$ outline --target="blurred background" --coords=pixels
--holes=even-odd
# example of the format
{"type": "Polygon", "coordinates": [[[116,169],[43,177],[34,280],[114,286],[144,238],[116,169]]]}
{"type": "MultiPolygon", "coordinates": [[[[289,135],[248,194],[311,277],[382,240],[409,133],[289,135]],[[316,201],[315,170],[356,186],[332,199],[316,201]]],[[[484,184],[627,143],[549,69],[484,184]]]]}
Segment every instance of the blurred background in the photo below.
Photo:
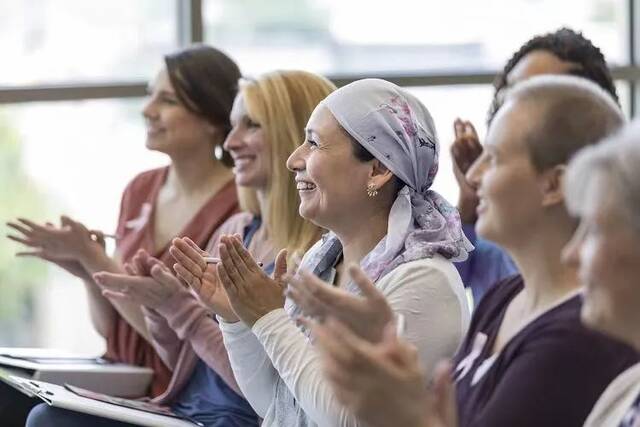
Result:
{"type": "Polygon", "coordinates": [[[340,85],[361,77],[383,77],[407,87],[423,100],[434,116],[441,142],[441,164],[435,188],[454,204],[458,195],[447,150],[453,138],[452,122],[457,116],[474,122],[482,139],[495,74],[521,44],[533,36],[565,26],[581,31],[602,49],[614,71],[623,108],[630,117],[636,112],[636,88],[640,70],[636,63],[639,0],[395,0],[389,3],[358,0],[119,0],[97,2],[82,0],[0,0],[0,217],[3,235],[0,239],[0,346],[35,346],[60,348],[94,355],[104,350],[104,342],[91,328],[82,282],[40,261],[14,258],[18,246],[7,239],[5,221],[21,216],[42,220],[56,220],[63,212],[95,229],[114,232],[123,187],[138,172],[168,163],[163,156],[144,149],[145,130],[141,112],[148,80],[160,69],[163,55],[189,43],[204,41],[224,50],[239,63],[245,76],[275,69],[304,69],[322,73],[340,85]]]}

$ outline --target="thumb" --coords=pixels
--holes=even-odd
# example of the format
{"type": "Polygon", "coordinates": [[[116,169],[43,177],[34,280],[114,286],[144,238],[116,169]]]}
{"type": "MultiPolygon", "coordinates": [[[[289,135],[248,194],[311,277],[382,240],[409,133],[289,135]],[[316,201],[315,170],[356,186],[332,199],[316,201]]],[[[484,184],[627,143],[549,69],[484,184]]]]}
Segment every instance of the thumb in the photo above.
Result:
{"type": "Polygon", "coordinates": [[[364,272],[357,264],[351,264],[348,270],[351,277],[354,282],[362,292],[365,297],[369,299],[374,298],[379,298],[383,296],[378,290],[373,283],[364,272]]]}
{"type": "Polygon", "coordinates": [[[72,227],[74,223],[72,219],[71,221],[71,218],[65,215],[61,215],[60,218],[60,222],[62,226],[65,226],[72,227]]]}
{"type": "Polygon", "coordinates": [[[278,254],[275,261],[274,271],[273,275],[274,279],[281,283],[282,278],[287,271],[287,249],[282,249],[278,254]]]}
{"type": "Polygon", "coordinates": [[[163,266],[156,264],[151,268],[150,273],[151,277],[159,283],[165,286],[176,288],[182,288],[180,282],[168,269],[163,266]]]}

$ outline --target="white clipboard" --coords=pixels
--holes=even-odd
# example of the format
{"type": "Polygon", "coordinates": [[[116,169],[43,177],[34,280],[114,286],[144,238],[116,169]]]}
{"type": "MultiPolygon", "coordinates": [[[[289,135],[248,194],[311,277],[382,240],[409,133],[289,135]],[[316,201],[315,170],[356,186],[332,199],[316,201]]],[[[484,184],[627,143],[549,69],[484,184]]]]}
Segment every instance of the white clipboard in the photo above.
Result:
{"type": "Polygon", "coordinates": [[[81,356],[50,349],[16,348],[0,348],[0,368],[5,369],[14,375],[43,382],[61,385],[68,383],[80,387],[110,395],[135,398],[144,396],[154,373],[150,368],[110,362],[100,358],[81,356]]]}
{"type": "MultiPolygon", "coordinates": [[[[129,408],[118,404],[105,402],[82,396],[65,387],[15,376],[8,375],[1,379],[27,395],[39,398],[51,406],[129,423],[152,427],[162,426],[171,427],[193,427],[202,426],[199,423],[182,418],[176,415],[170,416],[153,413],[146,410],[129,408]]],[[[87,390],[77,389],[82,392],[91,393],[99,396],[117,401],[127,402],[127,399],[120,399],[91,392],[87,390]]],[[[133,404],[140,406],[145,404],[129,400],[133,404]]]]}

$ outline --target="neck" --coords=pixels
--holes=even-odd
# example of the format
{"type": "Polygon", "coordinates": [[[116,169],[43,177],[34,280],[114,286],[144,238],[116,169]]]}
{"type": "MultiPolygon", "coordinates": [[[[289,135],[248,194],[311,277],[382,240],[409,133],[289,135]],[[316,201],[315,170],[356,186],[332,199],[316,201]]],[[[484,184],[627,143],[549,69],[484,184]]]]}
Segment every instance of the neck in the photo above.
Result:
{"type": "Polygon", "coordinates": [[[345,266],[352,264],[359,264],[362,259],[374,248],[387,233],[389,212],[386,210],[382,210],[369,216],[361,217],[353,224],[333,230],[342,244],[343,250],[343,261],[345,266]]]}
{"type": "Polygon", "coordinates": [[[546,227],[544,231],[534,230],[525,238],[521,238],[518,245],[510,248],[509,251],[522,275],[525,284],[521,297],[525,307],[531,312],[547,307],[580,288],[576,269],[561,262],[561,254],[564,247],[571,237],[573,229],[570,222],[559,220],[551,227],[546,227]]]}
{"type": "Polygon", "coordinates": [[[266,189],[257,189],[256,194],[258,202],[259,210],[260,210],[261,224],[260,228],[267,231],[267,225],[269,221],[268,197],[266,189]]]}
{"type": "Polygon", "coordinates": [[[200,193],[202,191],[210,191],[212,184],[229,181],[233,178],[232,172],[220,162],[215,159],[208,151],[206,154],[200,153],[196,155],[177,157],[173,157],[165,185],[176,189],[179,193],[189,195],[200,193]]]}

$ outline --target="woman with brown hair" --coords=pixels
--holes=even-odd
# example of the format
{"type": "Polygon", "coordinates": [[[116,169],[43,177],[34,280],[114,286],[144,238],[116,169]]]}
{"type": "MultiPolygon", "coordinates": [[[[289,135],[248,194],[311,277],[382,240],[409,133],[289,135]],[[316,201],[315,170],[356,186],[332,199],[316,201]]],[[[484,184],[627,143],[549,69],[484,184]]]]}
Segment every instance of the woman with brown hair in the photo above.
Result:
{"type": "Polygon", "coordinates": [[[9,224],[19,235],[9,237],[29,247],[30,251],[17,254],[37,257],[57,265],[83,280],[87,290],[94,329],[107,340],[106,358],[114,361],[150,367],[155,371],[149,395],[157,396],[166,390],[171,373],[148,341],[149,337],[140,306],[132,302],[105,298],[100,287],[91,276],[98,271],[123,272],[122,263],[129,262],[139,249],[143,249],[168,265],[173,261],[167,250],[174,236],[186,236],[203,246],[219,226],[239,208],[228,155],[222,155],[221,146],[231,128],[229,117],[240,76],[239,68],[226,54],[210,46],[195,45],[165,56],[164,65],[150,86],[149,98],[143,110],[147,131],[146,147],[165,154],[170,158],[171,165],[141,173],[129,183],[123,194],[116,234],[116,257],[110,258],[101,243],[102,233],[89,230],[82,224],[63,215],[60,226],[38,224],[25,218],[9,224]]]}

